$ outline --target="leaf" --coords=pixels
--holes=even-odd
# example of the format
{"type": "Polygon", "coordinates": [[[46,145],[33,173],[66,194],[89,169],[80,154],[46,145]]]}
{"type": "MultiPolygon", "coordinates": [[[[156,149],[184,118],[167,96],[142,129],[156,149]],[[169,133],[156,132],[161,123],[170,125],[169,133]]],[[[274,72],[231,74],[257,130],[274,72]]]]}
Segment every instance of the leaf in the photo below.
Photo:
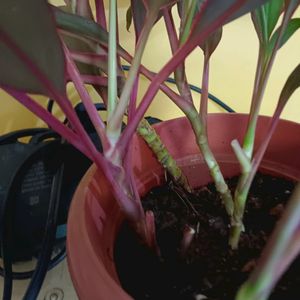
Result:
{"type": "Polygon", "coordinates": [[[58,28],[62,29],[80,36],[80,35],[92,37],[97,37],[98,42],[102,45],[106,47],[108,46],[108,34],[106,30],[105,30],[95,22],[91,20],[86,19],[80,16],[68,13],[61,10],[55,7],[52,7],[58,28]]]}
{"type": "MultiPolygon", "coordinates": [[[[141,31],[142,31],[145,20],[147,14],[152,14],[152,17],[155,17],[156,21],[157,22],[161,17],[162,16],[160,12],[161,9],[167,7],[171,6],[177,2],[179,0],[155,0],[157,1],[149,0],[131,0],[131,7],[132,17],[134,24],[137,39],[140,35],[141,31]]],[[[128,25],[128,18],[127,20],[127,27],[128,25]]]]}
{"type": "Polygon", "coordinates": [[[134,25],[134,27],[137,39],[139,37],[143,27],[144,22],[146,17],[146,12],[147,14],[146,8],[142,0],[131,0],[131,7],[132,17],[134,25]]]}
{"type": "Polygon", "coordinates": [[[18,1],[20,0],[0,0],[0,84],[20,90],[32,93],[36,93],[47,94],[43,84],[32,74],[30,70],[12,50],[12,46],[8,46],[8,38],[14,45],[14,49],[25,54],[28,58],[45,76],[59,92],[65,92],[65,67],[64,56],[49,7],[46,1],[36,0],[18,1]],[[3,32],[2,37],[1,41],[1,32],[3,32]],[[6,35],[6,42],[4,37],[6,35]]]}
{"type": "Polygon", "coordinates": [[[268,37],[270,37],[277,23],[282,11],[284,4],[284,0],[273,0],[263,6],[264,7],[267,20],[267,29],[268,37]]]}
{"type": "MultiPolygon", "coordinates": [[[[279,49],[285,44],[300,27],[300,18],[295,18],[290,20],[284,32],[279,45],[279,49]]],[[[280,30],[281,27],[279,27],[274,33],[272,36],[268,45],[268,53],[271,53],[275,46],[280,30]]]]}
{"type": "MultiPolygon", "coordinates": [[[[97,48],[98,46],[97,44],[90,41],[88,42],[83,39],[79,39],[76,37],[63,33],[61,33],[61,36],[66,45],[68,49],[74,52],[78,52],[82,53],[86,52],[88,53],[93,52],[93,53],[97,52],[97,48]]],[[[99,69],[94,66],[79,62],[76,62],[76,65],[79,70],[81,74],[90,75],[99,75],[99,69]]],[[[68,13],[72,13],[72,8],[69,4],[66,6],[58,7],[62,10],[68,13]]],[[[107,70],[107,63],[106,65],[106,72],[107,70]]]]}
{"type": "Polygon", "coordinates": [[[220,0],[212,0],[204,2],[200,9],[202,9],[203,13],[200,21],[197,26],[195,33],[203,32],[202,31],[214,22],[219,21],[215,28],[220,27],[247,13],[252,11],[261,5],[271,0],[248,0],[238,8],[236,12],[229,17],[224,17],[223,14],[229,11],[229,10],[233,5],[237,5],[240,1],[236,0],[218,1],[220,0]]]}
{"type": "Polygon", "coordinates": [[[147,2],[147,6],[150,11],[153,10],[159,10],[168,7],[170,7],[175,4],[178,0],[154,0],[156,1],[151,0],[147,0],[144,2],[147,2]]]}
{"type": "Polygon", "coordinates": [[[255,10],[252,14],[252,20],[254,24],[256,31],[260,41],[264,44],[268,42],[273,31],[277,23],[283,9],[284,5],[284,0],[278,0],[274,1],[271,1],[262,6],[255,10]]]}
{"type": "Polygon", "coordinates": [[[211,56],[213,52],[214,52],[221,40],[222,36],[222,27],[218,29],[214,32],[214,33],[210,35],[208,39],[206,40],[204,44],[200,45],[201,49],[203,50],[206,55],[211,56]]]}
{"type": "Polygon", "coordinates": [[[266,24],[263,10],[256,10],[252,12],[251,13],[251,18],[253,23],[258,37],[261,44],[265,44],[266,43],[268,39],[267,36],[266,24]]]}
{"type": "Polygon", "coordinates": [[[299,64],[290,75],[287,80],[282,90],[278,103],[278,107],[282,108],[284,107],[291,96],[300,86],[300,64],[299,64]]]}
{"type": "Polygon", "coordinates": [[[126,30],[129,31],[131,26],[133,17],[132,13],[132,9],[130,5],[128,9],[127,8],[126,17],[126,30]]]}

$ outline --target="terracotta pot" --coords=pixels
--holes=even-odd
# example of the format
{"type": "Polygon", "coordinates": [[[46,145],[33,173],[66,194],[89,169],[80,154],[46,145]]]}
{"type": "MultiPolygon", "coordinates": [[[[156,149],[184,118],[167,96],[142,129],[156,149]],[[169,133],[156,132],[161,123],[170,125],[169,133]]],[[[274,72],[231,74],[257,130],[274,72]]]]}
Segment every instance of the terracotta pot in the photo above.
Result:
{"type": "MultiPolygon", "coordinates": [[[[68,260],[71,276],[77,292],[80,299],[87,300],[95,299],[100,300],[124,300],[132,299],[120,286],[114,264],[113,253],[114,243],[122,218],[118,207],[111,193],[111,189],[101,173],[92,167],[83,178],[74,197],[69,213],[67,238],[68,260]]],[[[193,187],[204,185],[211,181],[209,174],[196,145],[192,130],[186,119],[180,118],[158,124],[157,129],[167,147],[183,168],[193,187]]],[[[274,135],[261,167],[261,171],[300,180],[300,158],[299,154],[300,144],[300,125],[292,122],[281,121],[274,135]]],[[[211,114],[208,119],[209,142],[226,177],[234,176],[239,173],[239,167],[232,151],[230,143],[235,137],[241,141],[247,122],[247,114],[225,114],[211,114]]],[[[161,183],[163,179],[163,171],[152,154],[143,141],[135,136],[134,145],[134,171],[137,177],[140,194],[145,194],[150,188],[161,183]]],[[[261,117],[258,124],[257,137],[257,144],[265,136],[269,119],[268,117],[261,117]]]]}

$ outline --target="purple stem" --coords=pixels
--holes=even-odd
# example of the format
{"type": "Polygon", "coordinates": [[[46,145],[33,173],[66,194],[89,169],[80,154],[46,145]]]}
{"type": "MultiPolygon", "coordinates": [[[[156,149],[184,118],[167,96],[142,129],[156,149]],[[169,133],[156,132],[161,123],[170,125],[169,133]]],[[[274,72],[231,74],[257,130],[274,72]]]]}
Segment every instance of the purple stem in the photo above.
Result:
{"type": "Polygon", "coordinates": [[[88,148],[87,148],[81,143],[79,138],[76,133],[74,133],[71,129],[64,125],[43,107],[39,104],[34,101],[31,97],[24,93],[16,91],[10,88],[3,88],[4,90],[19,102],[40,118],[54,130],[67,140],[71,144],[75,146],[81,152],[91,159],[92,159],[92,156],[88,148]]]}
{"type": "Polygon", "coordinates": [[[88,84],[94,85],[105,86],[105,88],[108,84],[108,78],[104,76],[100,76],[86,75],[80,75],[81,79],[83,83],[88,84]]]}
{"type": "Polygon", "coordinates": [[[179,45],[179,43],[177,35],[173,18],[170,9],[164,9],[163,11],[165,23],[169,39],[172,52],[173,53],[178,49],[179,45]]]}
{"type": "Polygon", "coordinates": [[[205,51],[204,58],[204,62],[202,78],[202,89],[200,101],[200,116],[204,132],[207,136],[207,121],[208,101],[208,97],[209,77],[209,56],[205,51]]]}
{"type": "Polygon", "coordinates": [[[73,59],[79,62],[85,63],[87,64],[99,66],[97,65],[100,64],[98,63],[107,61],[108,58],[107,53],[103,54],[104,55],[99,54],[91,53],[80,52],[70,51],[70,54],[73,59]]]}
{"type": "Polygon", "coordinates": [[[128,108],[128,121],[127,123],[129,124],[134,116],[136,109],[137,98],[138,92],[139,80],[139,76],[137,76],[134,83],[131,93],[130,100],[128,108]]]}
{"type": "Polygon", "coordinates": [[[95,0],[96,14],[96,20],[99,25],[104,29],[107,30],[106,17],[105,13],[105,9],[104,5],[103,0],[95,0]]]}
{"type": "Polygon", "coordinates": [[[109,147],[109,142],[106,136],[105,129],[105,125],[100,116],[89,94],[86,89],[79,73],[75,64],[70,57],[69,51],[65,45],[63,45],[66,59],[67,71],[74,84],[75,88],[76,88],[89,116],[102,143],[105,152],[109,147]]]}

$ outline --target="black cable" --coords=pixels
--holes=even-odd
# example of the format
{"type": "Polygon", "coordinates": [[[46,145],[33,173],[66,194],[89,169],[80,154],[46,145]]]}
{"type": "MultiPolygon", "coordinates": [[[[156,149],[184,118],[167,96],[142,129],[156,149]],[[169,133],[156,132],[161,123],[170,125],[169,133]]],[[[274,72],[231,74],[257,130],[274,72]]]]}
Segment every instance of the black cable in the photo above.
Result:
{"type": "Polygon", "coordinates": [[[59,207],[59,202],[62,183],[63,172],[64,168],[62,164],[58,169],[55,175],[54,175],[49,205],[45,236],[40,254],[38,260],[36,268],[33,274],[32,278],[24,296],[23,300],[36,300],[47,272],[49,262],[51,258],[52,251],[55,239],[55,233],[58,215],[59,207]]]}
{"type": "Polygon", "coordinates": [[[10,253],[11,253],[11,242],[10,240],[12,232],[12,222],[10,216],[6,212],[11,209],[12,200],[5,203],[2,208],[2,215],[1,217],[2,221],[1,244],[2,260],[3,258],[4,287],[2,296],[2,300],[10,300],[12,296],[13,279],[12,274],[12,261],[10,253]]]}
{"type": "MultiPolygon", "coordinates": [[[[232,113],[236,112],[235,111],[225,103],[215,96],[209,93],[208,94],[208,98],[218,105],[226,111],[232,113]]],[[[200,94],[202,93],[202,92],[201,88],[191,84],[188,84],[191,90],[192,90],[200,94]]],[[[176,84],[176,82],[173,78],[170,77],[165,81],[173,84],[176,84]]],[[[129,71],[130,70],[130,66],[126,65],[122,65],[122,69],[125,71],[129,71]]]]}
{"type": "MultiPolygon", "coordinates": [[[[66,249],[64,246],[59,253],[54,257],[51,260],[48,266],[48,268],[47,270],[49,271],[55,267],[66,258],[66,249]]],[[[29,279],[33,276],[34,272],[34,270],[29,270],[31,271],[19,272],[12,272],[12,279],[15,280],[24,280],[29,279]]],[[[0,267],[0,276],[4,277],[4,269],[0,267]]]]}

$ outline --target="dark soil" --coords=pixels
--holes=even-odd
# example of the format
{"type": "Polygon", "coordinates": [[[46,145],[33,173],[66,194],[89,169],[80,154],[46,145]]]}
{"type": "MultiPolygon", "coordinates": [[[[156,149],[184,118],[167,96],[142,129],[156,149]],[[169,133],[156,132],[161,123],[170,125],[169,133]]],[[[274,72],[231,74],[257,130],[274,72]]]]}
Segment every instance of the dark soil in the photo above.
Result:
{"type": "MultiPolygon", "coordinates": [[[[184,300],[190,299],[197,300],[207,299],[212,300],[233,300],[238,288],[247,278],[255,266],[262,249],[276,222],[280,216],[295,184],[284,179],[259,174],[256,178],[250,193],[244,220],[246,231],[241,238],[238,251],[232,251],[228,246],[228,218],[212,184],[203,188],[192,195],[186,195],[171,183],[154,189],[143,200],[144,210],[151,210],[155,213],[157,235],[162,257],[158,257],[140,243],[130,228],[124,223],[117,239],[115,250],[115,259],[118,272],[123,288],[136,300],[150,299],[157,300],[161,299],[184,300]],[[181,250],[181,243],[183,231],[186,225],[194,228],[196,232],[193,242],[184,255],[181,250]]],[[[277,286],[270,298],[272,300],[300,300],[300,261],[299,257],[277,286]]],[[[236,185],[236,177],[228,181],[231,188],[236,185]]]]}

